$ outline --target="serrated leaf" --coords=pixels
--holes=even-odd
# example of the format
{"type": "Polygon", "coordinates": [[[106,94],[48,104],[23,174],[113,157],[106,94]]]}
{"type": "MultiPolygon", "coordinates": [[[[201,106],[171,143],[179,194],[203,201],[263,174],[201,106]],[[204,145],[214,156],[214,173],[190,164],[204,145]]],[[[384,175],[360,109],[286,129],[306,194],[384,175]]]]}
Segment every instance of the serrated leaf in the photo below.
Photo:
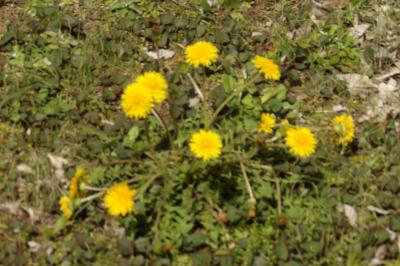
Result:
{"type": "Polygon", "coordinates": [[[275,247],[275,250],[277,255],[280,259],[285,261],[287,260],[289,256],[289,252],[287,247],[283,239],[280,239],[275,247]]]}
{"type": "Polygon", "coordinates": [[[123,141],[123,145],[127,147],[131,147],[134,146],[139,135],[140,131],[139,127],[135,126],[133,126],[129,131],[127,135],[125,137],[123,141]]]}
{"type": "Polygon", "coordinates": [[[64,216],[60,216],[62,217],[59,217],[55,224],[53,228],[53,234],[56,234],[65,228],[67,224],[68,220],[68,218],[64,216]]]}

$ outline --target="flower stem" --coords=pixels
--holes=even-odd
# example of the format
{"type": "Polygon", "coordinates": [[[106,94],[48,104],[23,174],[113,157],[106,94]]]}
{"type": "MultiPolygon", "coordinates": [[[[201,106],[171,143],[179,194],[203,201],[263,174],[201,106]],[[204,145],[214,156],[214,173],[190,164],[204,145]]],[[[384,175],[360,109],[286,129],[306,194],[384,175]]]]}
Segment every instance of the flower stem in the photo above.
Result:
{"type": "MultiPolygon", "coordinates": [[[[205,91],[203,92],[189,72],[187,75],[195,90],[201,100],[203,107],[203,120],[204,126],[207,130],[209,128],[210,122],[210,111],[208,105],[207,98],[205,95],[205,91]]],[[[203,73],[203,82],[204,84],[206,80],[206,76],[204,71],[203,73]]]]}
{"type": "Polygon", "coordinates": [[[276,177],[275,176],[276,192],[276,197],[278,210],[278,214],[281,215],[282,213],[282,207],[281,194],[280,179],[276,177]]]}
{"type": "Polygon", "coordinates": [[[253,192],[247,175],[244,164],[243,164],[242,160],[240,160],[240,164],[243,176],[245,180],[246,185],[250,198],[250,199],[255,200],[253,192]]]}
{"type": "Polygon", "coordinates": [[[212,115],[208,126],[211,126],[217,117],[218,115],[222,110],[235,96],[240,95],[247,86],[255,81],[259,76],[259,75],[260,74],[256,75],[241,86],[232,92],[218,107],[214,112],[212,115]]]}
{"type": "Polygon", "coordinates": [[[187,75],[190,81],[195,89],[196,92],[201,100],[204,101],[204,96],[200,88],[197,84],[189,72],[187,75]]]}
{"type": "Polygon", "coordinates": [[[104,190],[102,191],[101,191],[97,193],[91,195],[82,199],[81,198],[81,203],[88,202],[101,196],[105,193],[105,190],[104,190]]]}
{"type": "Polygon", "coordinates": [[[107,189],[104,188],[93,187],[91,186],[85,185],[85,190],[92,191],[103,191],[107,189]]]}
{"type": "Polygon", "coordinates": [[[163,175],[161,174],[156,174],[158,175],[153,175],[145,184],[141,189],[136,195],[135,198],[138,198],[146,192],[149,187],[153,184],[155,180],[161,176],[163,175]]]}
{"type": "Polygon", "coordinates": [[[158,121],[165,131],[167,135],[167,137],[169,141],[171,148],[174,149],[173,140],[171,135],[165,122],[165,121],[159,113],[154,109],[152,109],[152,113],[158,121]]]}
{"type": "Polygon", "coordinates": [[[146,119],[144,122],[144,126],[146,139],[149,145],[151,144],[151,141],[149,133],[149,127],[148,122],[146,119]]]}
{"type": "Polygon", "coordinates": [[[246,185],[250,198],[247,202],[248,206],[248,215],[251,219],[252,218],[256,216],[256,200],[253,193],[248,177],[246,172],[245,167],[241,158],[239,156],[240,162],[240,164],[243,176],[245,180],[246,185]]]}

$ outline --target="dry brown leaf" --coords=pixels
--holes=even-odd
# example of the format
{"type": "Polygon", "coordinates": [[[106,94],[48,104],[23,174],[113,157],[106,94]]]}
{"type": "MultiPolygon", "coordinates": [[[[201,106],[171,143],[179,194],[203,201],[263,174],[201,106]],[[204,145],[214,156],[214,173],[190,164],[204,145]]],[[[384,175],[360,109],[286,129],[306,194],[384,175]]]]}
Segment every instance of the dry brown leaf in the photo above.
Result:
{"type": "Polygon", "coordinates": [[[357,213],[354,207],[350,205],[346,204],[340,204],[339,207],[340,210],[343,211],[350,225],[356,228],[358,227],[357,223],[358,217],[357,213]]]}
{"type": "Polygon", "coordinates": [[[35,172],[32,169],[32,168],[25,164],[19,164],[16,169],[17,169],[18,173],[19,172],[30,174],[32,174],[35,172]]]}
{"type": "Polygon", "coordinates": [[[342,80],[346,81],[347,85],[349,91],[352,96],[361,95],[365,95],[370,92],[371,87],[372,88],[377,88],[377,85],[373,83],[367,75],[357,74],[339,74],[335,76],[340,80],[342,80]]]}
{"type": "Polygon", "coordinates": [[[60,169],[62,168],[64,164],[68,164],[68,160],[62,157],[53,155],[49,153],[47,155],[51,163],[56,169],[60,169]]]}
{"type": "Polygon", "coordinates": [[[349,29],[349,34],[353,37],[357,39],[362,37],[369,28],[370,28],[371,24],[365,23],[363,23],[355,26],[349,29]]]}
{"type": "Polygon", "coordinates": [[[147,51],[146,54],[150,57],[154,59],[167,59],[172,58],[175,54],[175,52],[171,50],[165,49],[159,49],[157,54],[157,51],[147,51]]]}
{"type": "Polygon", "coordinates": [[[383,215],[387,215],[391,213],[393,211],[389,210],[384,210],[371,205],[368,205],[367,208],[369,211],[377,213],[383,215]]]}

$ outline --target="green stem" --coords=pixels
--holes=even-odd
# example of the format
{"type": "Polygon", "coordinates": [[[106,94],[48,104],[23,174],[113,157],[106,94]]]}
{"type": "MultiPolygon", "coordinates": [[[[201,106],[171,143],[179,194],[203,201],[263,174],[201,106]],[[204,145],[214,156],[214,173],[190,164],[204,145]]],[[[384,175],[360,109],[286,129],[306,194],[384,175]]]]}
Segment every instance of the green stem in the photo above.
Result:
{"type": "Polygon", "coordinates": [[[141,189],[136,195],[135,198],[138,198],[144,194],[147,190],[154,182],[155,180],[161,176],[162,176],[161,174],[157,174],[157,175],[152,176],[145,184],[141,189]]]}
{"type": "Polygon", "coordinates": [[[144,121],[145,135],[149,145],[151,144],[150,136],[149,134],[149,130],[148,121],[146,120],[144,121]]]}
{"type": "Polygon", "coordinates": [[[152,109],[152,113],[156,118],[165,131],[167,135],[167,137],[169,141],[171,148],[174,149],[173,140],[171,135],[165,122],[165,121],[159,113],[154,109],[152,109]]]}
{"type": "Polygon", "coordinates": [[[168,105],[168,110],[173,123],[174,129],[174,135],[175,137],[179,136],[179,130],[177,118],[176,119],[174,113],[173,115],[173,111],[171,107],[171,105],[172,107],[174,103],[170,100],[170,98],[167,99],[168,105]]]}
{"type": "MultiPolygon", "coordinates": [[[[200,88],[190,73],[187,74],[187,75],[194,88],[200,99],[202,103],[203,109],[203,120],[204,126],[206,129],[209,128],[210,123],[209,116],[209,110],[206,95],[205,97],[205,92],[200,89],[200,88]]],[[[205,82],[205,75],[203,71],[203,82],[205,82]]]]}
{"type": "Polygon", "coordinates": [[[197,84],[189,72],[187,75],[190,81],[195,89],[196,92],[201,100],[202,101],[204,101],[204,96],[200,88],[197,84]]]}
{"type": "Polygon", "coordinates": [[[85,190],[92,191],[104,191],[107,189],[102,188],[94,187],[86,185],[84,187],[85,190]]]}
{"type": "Polygon", "coordinates": [[[278,214],[281,215],[282,213],[282,208],[281,195],[281,191],[280,182],[279,178],[275,177],[276,191],[276,197],[278,210],[278,214]]]}
{"type": "Polygon", "coordinates": [[[97,193],[91,195],[82,199],[81,198],[81,203],[88,202],[101,196],[105,193],[105,189],[104,191],[101,191],[97,193]]]}
{"type": "Polygon", "coordinates": [[[248,81],[231,93],[218,107],[214,112],[211,117],[208,127],[210,127],[214,122],[218,115],[222,110],[233,98],[241,93],[247,86],[255,81],[259,76],[259,75],[260,74],[256,75],[248,81]]]}
{"type": "Polygon", "coordinates": [[[255,200],[254,196],[249,180],[246,172],[245,167],[241,159],[239,159],[240,161],[240,165],[244,179],[245,179],[246,186],[251,200],[255,200]]]}

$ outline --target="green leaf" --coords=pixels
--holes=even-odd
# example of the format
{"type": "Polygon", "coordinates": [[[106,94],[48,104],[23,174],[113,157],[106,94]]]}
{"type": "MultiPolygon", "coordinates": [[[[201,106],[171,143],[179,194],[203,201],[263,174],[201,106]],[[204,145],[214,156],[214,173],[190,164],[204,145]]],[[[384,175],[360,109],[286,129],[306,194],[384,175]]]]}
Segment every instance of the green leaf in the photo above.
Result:
{"type": "Polygon", "coordinates": [[[230,75],[224,75],[222,78],[222,83],[225,90],[231,91],[235,89],[237,83],[234,77],[230,75]]]}
{"type": "Polygon", "coordinates": [[[165,14],[161,16],[160,19],[161,23],[166,25],[171,24],[173,24],[174,20],[174,16],[167,14],[165,14]]]}
{"type": "Polygon", "coordinates": [[[97,167],[90,171],[89,179],[91,184],[96,184],[100,182],[104,179],[104,176],[106,169],[105,167],[97,167]]]}
{"type": "Polygon", "coordinates": [[[117,243],[119,251],[120,251],[123,256],[128,256],[132,254],[133,252],[133,244],[128,238],[124,237],[123,237],[119,239],[117,243]]]}
{"type": "Polygon", "coordinates": [[[221,31],[217,31],[215,35],[215,40],[217,43],[224,44],[229,42],[230,40],[230,39],[229,35],[225,32],[221,31]]]}
{"type": "Polygon", "coordinates": [[[273,196],[273,189],[270,183],[269,182],[265,182],[259,187],[258,188],[258,193],[261,197],[272,198],[273,196]]]}
{"type": "Polygon", "coordinates": [[[366,61],[371,62],[374,60],[375,56],[375,52],[371,47],[367,47],[364,51],[364,59],[365,57],[366,61]]]}
{"type": "Polygon", "coordinates": [[[127,135],[125,137],[123,141],[123,145],[127,147],[133,147],[135,144],[140,132],[140,130],[138,126],[133,126],[129,131],[127,135]]]}
{"type": "Polygon", "coordinates": [[[119,1],[114,1],[108,8],[112,11],[114,11],[120,9],[126,8],[131,4],[135,2],[137,0],[117,0],[119,1]]]}
{"type": "Polygon", "coordinates": [[[58,233],[66,227],[68,220],[68,218],[64,216],[62,216],[58,218],[53,228],[53,234],[57,234],[58,233]]]}
{"type": "Polygon", "coordinates": [[[282,108],[282,101],[278,99],[274,98],[275,99],[271,99],[268,103],[268,105],[269,109],[270,109],[274,112],[279,112],[282,108]]]}
{"type": "Polygon", "coordinates": [[[223,0],[222,4],[225,6],[230,7],[235,7],[233,8],[239,7],[243,2],[244,4],[245,0],[223,0]]]}
{"type": "Polygon", "coordinates": [[[321,251],[323,246],[320,242],[314,241],[309,241],[305,243],[304,246],[310,255],[315,256],[321,251]]]}
{"type": "Polygon", "coordinates": [[[253,97],[250,95],[246,95],[242,100],[242,104],[245,106],[249,107],[253,107],[255,105],[255,101],[253,97]]]}
{"type": "Polygon", "coordinates": [[[0,41],[0,47],[5,45],[13,39],[13,37],[15,37],[17,30],[16,28],[12,26],[2,37],[0,41]]]}
{"type": "Polygon", "coordinates": [[[210,254],[211,253],[202,252],[198,252],[191,255],[192,264],[190,265],[197,266],[204,266],[211,265],[212,258],[210,254]]]}
{"type": "Polygon", "coordinates": [[[197,26],[196,29],[196,33],[197,37],[202,37],[205,33],[207,29],[208,28],[204,25],[201,24],[197,26]]]}
{"type": "Polygon", "coordinates": [[[285,242],[284,239],[281,238],[278,242],[276,246],[275,247],[276,254],[281,260],[285,261],[287,260],[289,256],[289,252],[285,242]]]}

